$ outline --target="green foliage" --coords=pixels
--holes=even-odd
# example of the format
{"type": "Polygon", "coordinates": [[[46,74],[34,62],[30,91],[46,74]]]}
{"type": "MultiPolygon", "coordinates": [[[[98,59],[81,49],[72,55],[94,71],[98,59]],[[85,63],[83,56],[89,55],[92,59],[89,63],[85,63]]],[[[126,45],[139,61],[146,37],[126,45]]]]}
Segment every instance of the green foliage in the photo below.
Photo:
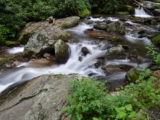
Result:
{"type": "Polygon", "coordinates": [[[148,69],[140,69],[141,72],[138,79],[137,79],[135,83],[132,83],[126,86],[127,87],[122,87],[118,92],[111,94],[107,93],[107,91],[102,83],[96,81],[89,78],[84,78],[81,80],[76,80],[71,82],[72,86],[70,90],[70,94],[67,100],[68,100],[69,105],[63,109],[71,116],[72,120],[125,120],[130,120],[134,119],[143,120],[149,120],[149,118],[145,111],[147,109],[151,107],[155,107],[156,105],[160,103],[160,84],[158,80],[154,77],[151,75],[151,71],[148,69]]]}
{"type": "Polygon", "coordinates": [[[104,99],[106,98],[105,96],[106,92],[104,88],[105,88],[103,84],[94,80],[92,80],[88,78],[83,78],[82,81],[77,81],[79,80],[72,81],[72,87],[70,91],[70,96],[68,97],[68,101],[70,105],[69,106],[65,108],[65,112],[66,110],[71,116],[73,120],[94,120],[98,119],[99,120],[105,118],[106,118],[105,112],[106,105],[104,104],[106,100],[104,99]]]}
{"type": "Polygon", "coordinates": [[[3,34],[3,41],[7,39],[14,39],[18,37],[18,35],[19,31],[23,28],[26,23],[32,21],[38,21],[43,20],[50,16],[59,17],[64,17],[73,15],[84,16],[85,16],[91,13],[91,12],[96,13],[114,13],[121,8],[121,6],[124,1],[125,0],[0,0],[0,24],[6,28],[10,31],[8,32],[3,31],[3,29],[0,29],[0,33],[4,33],[5,32],[5,34],[3,34]]]}
{"type": "Polygon", "coordinates": [[[148,46],[147,49],[148,50],[147,55],[151,56],[152,58],[153,56],[153,60],[156,64],[160,64],[160,55],[157,51],[159,50],[157,49],[152,46],[148,46]]]}
{"type": "Polygon", "coordinates": [[[151,70],[147,69],[143,69],[145,68],[139,70],[144,71],[140,73],[139,77],[136,81],[135,83],[131,83],[130,85],[126,86],[124,90],[123,89],[122,94],[126,94],[126,93],[130,94],[131,98],[132,96],[131,102],[133,106],[137,106],[135,107],[140,109],[145,108],[149,108],[155,106],[155,105],[160,103],[160,87],[159,80],[157,80],[157,78],[151,75],[151,70]]]}
{"type": "Polygon", "coordinates": [[[104,7],[103,12],[106,13],[111,13],[109,14],[113,13],[118,12],[116,11],[121,10],[119,9],[123,7],[122,6],[125,1],[123,0],[109,0],[105,1],[107,2],[104,7]]]}
{"type": "Polygon", "coordinates": [[[2,25],[0,25],[0,45],[4,44],[5,42],[6,36],[9,32],[9,29],[2,25]]]}

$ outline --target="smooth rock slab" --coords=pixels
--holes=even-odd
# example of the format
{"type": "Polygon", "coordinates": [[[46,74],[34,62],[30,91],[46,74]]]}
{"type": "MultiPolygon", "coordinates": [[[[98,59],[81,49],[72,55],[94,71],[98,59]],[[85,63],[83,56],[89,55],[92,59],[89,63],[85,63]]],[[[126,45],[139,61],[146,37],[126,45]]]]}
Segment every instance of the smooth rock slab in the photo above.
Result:
{"type": "Polygon", "coordinates": [[[45,75],[40,77],[39,77],[32,80],[24,84],[5,94],[0,96],[0,120],[63,120],[64,116],[61,110],[66,104],[66,97],[68,93],[69,84],[67,83],[71,80],[75,79],[78,76],[74,75],[45,75]]]}

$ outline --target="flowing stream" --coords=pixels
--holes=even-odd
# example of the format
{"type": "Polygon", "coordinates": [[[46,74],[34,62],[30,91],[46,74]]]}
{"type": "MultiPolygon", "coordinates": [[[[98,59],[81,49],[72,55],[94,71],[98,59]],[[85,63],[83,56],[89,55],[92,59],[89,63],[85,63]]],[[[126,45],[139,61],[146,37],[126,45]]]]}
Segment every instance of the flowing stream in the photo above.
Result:
{"type": "Polygon", "coordinates": [[[145,12],[145,10],[141,7],[139,7],[135,9],[135,16],[137,17],[148,18],[152,17],[152,16],[145,12]]]}
{"type": "MultiPolygon", "coordinates": [[[[88,29],[92,29],[95,22],[103,22],[104,20],[117,21],[120,19],[112,17],[102,18],[104,17],[96,18],[91,17],[88,19],[94,23],[92,24],[87,24],[86,22],[82,22],[78,25],[75,27],[67,29],[66,31],[71,33],[72,35],[73,33],[73,39],[77,38],[78,39],[76,42],[72,42],[66,43],[69,45],[71,52],[70,58],[68,60],[65,64],[48,66],[49,67],[44,67],[38,68],[29,66],[29,62],[22,63],[15,68],[0,73],[0,92],[4,91],[7,88],[12,85],[13,85],[24,82],[25,81],[30,80],[33,78],[41,75],[53,73],[54,74],[66,74],[77,73],[84,76],[88,76],[92,74],[95,76],[103,76],[103,77],[107,76],[108,79],[115,79],[124,78],[126,72],[121,72],[115,73],[112,75],[107,74],[102,68],[102,65],[98,66],[98,67],[94,64],[98,63],[101,57],[105,56],[108,50],[108,47],[112,45],[113,44],[106,41],[94,40],[86,35],[85,32],[88,29]],[[83,56],[81,50],[84,46],[85,47],[91,52],[85,56],[83,56]]],[[[132,62],[130,59],[126,58],[119,59],[115,58],[116,59],[106,60],[104,62],[105,65],[127,65],[135,67],[140,66],[144,67],[148,65],[147,61],[142,63],[132,62]]],[[[131,32],[126,32],[125,38],[131,43],[135,43],[140,42],[145,45],[151,44],[150,40],[146,37],[142,38],[138,38],[138,35],[136,35],[130,31],[131,32]]],[[[15,54],[23,52],[24,48],[24,46],[19,46],[21,47],[16,47],[8,50],[6,51],[10,54],[15,54]]],[[[147,16],[147,14],[141,9],[136,9],[136,16],[147,16]]],[[[138,24],[131,22],[133,21],[127,21],[128,23],[133,25],[138,24]]]]}

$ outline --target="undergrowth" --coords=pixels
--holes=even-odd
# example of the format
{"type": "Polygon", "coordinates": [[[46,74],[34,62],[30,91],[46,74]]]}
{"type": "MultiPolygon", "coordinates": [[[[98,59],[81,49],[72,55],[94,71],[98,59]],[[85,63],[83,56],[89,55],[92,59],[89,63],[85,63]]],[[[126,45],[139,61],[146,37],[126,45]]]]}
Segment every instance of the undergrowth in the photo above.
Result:
{"type": "Polygon", "coordinates": [[[70,93],[67,100],[68,102],[68,106],[63,109],[64,112],[68,113],[72,120],[150,120],[150,119],[146,111],[147,109],[152,107],[156,107],[156,105],[160,103],[160,82],[156,77],[152,76],[152,70],[142,68],[139,77],[135,82],[128,85],[117,90],[117,92],[113,93],[109,93],[107,89],[106,90],[104,84],[93,79],[84,77],[82,80],[74,80],[71,82],[71,86],[70,93]]]}

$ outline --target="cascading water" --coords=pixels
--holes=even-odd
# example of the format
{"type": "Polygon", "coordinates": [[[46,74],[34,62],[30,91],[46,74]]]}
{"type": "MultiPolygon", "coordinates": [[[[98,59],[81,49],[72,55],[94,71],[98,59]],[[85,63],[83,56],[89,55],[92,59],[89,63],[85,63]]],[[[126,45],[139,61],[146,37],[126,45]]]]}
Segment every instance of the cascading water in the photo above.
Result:
{"type": "Polygon", "coordinates": [[[135,9],[135,16],[137,17],[148,18],[153,17],[151,15],[147,14],[143,8],[141,7],[139,7],[135,9]]]}
{"type": "MultiPolygon", "coordinates": [[[[86,24],[85,22],[81,22],[80,24],[75,27],[64,30],[71,33],[73,33],[73,38],[75,39],[74,43],[73,41],[67,44],[70,46],[71,52],[70,58],[68,60],[65,64],[48,66],[49,67],[44,67],[38,68],[31,66],[29,62],[22,63],[15,68],[7,71],[3,72],[0,73],[0,93],[12,85],[15,85],[39,76],[41,75],[53,73],[51,74],[64,74],[77,73],[84,76],[92,75],[97,76],[105,76],[107,80],[114,79],[112,78],[120,79],[125,77],[126,72],[124,71],[117,73],[109,74],[107,77],[101,65],[97,67],[95,64],[102,61],[98,58],[104,57],[107,51],[107,47],[111,47],[110,46],[109,42],[105,41],[95,41],[91,38],[84,34],[87,29],[93,29],[94,24],[98,21],[102,21],[103,22],[105,20],[116,21],[120,20],[117,18],[109,17],[105,19],[101,17],[101,18],[91,18],[87,20],[92,21],[90,24],[86,24]],[[89,51],[89,55],[88,53],[85,57],[82,53],[82,48],[83,48],[86,47],[89,51]]],[[[135,67],[139,66],[139,64],[135,62],[130,61],[129,59],[112,59],[103,64],[108,65],[127,65],[135,67]]],[[[133,42],[142,42],[143,44],[147,44],[147,45],[151,43],[149,39],[145,38],[141,38],[140,39],[138,35],[133,34],[132,30],[128,32],[127,32],[125,37],[128,41],[133,42]]],[[[22,47],[10,49],[8,51],[9,54],[16,54],[22,52],[23,52],[24,48],[23,45],[22,47]]],[[[136,27],[140,24],[136,24],[130,21],[128,22],[127,20],[128,23],[136,27]]],[[[145,66],[148,64],[146,63],[141,66],[145,66]]]]}
{"type": "MultiPolygon", "coordinates": [[[[95,68],[94,65],[97,61],[97,58],[104,56],[106,54],[106,50],[102,50],[101,51],[100,46],[92,44],[86,44],[85,42],[83,43],[79,43],[73,44],[69,43],[69,45],[71,49],[71,55],[67,63],[62,65],[54,65],[49,67],[39,68],[33,68],[25,66],[26,67],[19,68],[19,70],[15,69],[17,71],[15,72],[11,71],[11,72],[9,71],[1,75],[0,76],[0,92],[7,88],[9,86],[13,84],[21,82],[32,79],[32,78],[45,74],[53,73],[54,74],[64,74],[77,73],[81,75],[87,76],[88,74],[93,73],[97,75],[103,76],[104,75],[103,71],[99,68],[95,68]],[[82,56],[81,49],[81,48],[86,47],[89,49],[90,52],[91,53],[86,56],[82,56]],[[79,60],[80,55],[82,57],[82,61],[79,60]]],[[[26,65],[25,63],[24,65],[26,65]]]]}
{"type": "Polygon", "coordinates": [[[14,47],[10,49],[7,50],[7,53],[12,54],[22,53],[24,50],[24,46],[19,46],[21,47],[14,47]]]}
{"type": "Polygon", "coordinates": [[[152,44],[150,40],[151,39],[149,39],[146,37],[139,38],[139,35],[137,33],[133,33],[127,32],[129,33],[126,33],[125,37],[129,42],[134,43],[140,43],[146,45],[151,45],[152,44]]]}
{"type": "MultiPolygon", "coordinates": [[[[84,40],[79,43],[68,43],[68,44],[70,47],[71,51],[71,55],[67,63],[60,65],[55,65],[47,67],[39,68],[34,68],[29,66],[29,63],[23,63],[13,70],[8,71],[1,74],[0,75],[0,92],[1,92],[11,85],[23,82],[27,80],[31,80],[33,78],[41,75],[53,73],[54,74],[64,74],[77,73],[84,76],[88,76],[89,74],[93,73],[98,76],[103,76],[105,75],[102,70],[101,68],[96,68],[94,64],[97,63],[97,58],[101,57],[105,55],[107,51],[106,50],[102,50],[103,46],[103,44],[94,44],[89,41],[84,40]],[[84,46],[85,47],[91,52],[88,55],[84,56],[82,54],[81,50],[84,46]],[[81,61],[80,59],[81,56],[81,61]]],[[[76,34],[84,34],[85,29],[89,29],[93,27],[84,23],[81,23],[81,24],[73,28],[66,30],[72,32],[73,32],[76,34]]]]}
{"type": "Polygon", "coordinates": [[[100,18],[96,18],[90,17],[89,19],[92,21],[96,22],[100,21],[98,22],[102,21],[100,22],[105,21],[105,18],[101,17],[100,18]]]}
{"type": "Polygon", "coordinates": [[[66,31],[70,32],[74,32],[74,33],[82,35],[83,33],[84,35],[85,30],[93,28],[93,27],[94,26],[90,25],[87,24],[83,22],[81,23],[77,26],[72,28],[67,29],[66,31]]]}

